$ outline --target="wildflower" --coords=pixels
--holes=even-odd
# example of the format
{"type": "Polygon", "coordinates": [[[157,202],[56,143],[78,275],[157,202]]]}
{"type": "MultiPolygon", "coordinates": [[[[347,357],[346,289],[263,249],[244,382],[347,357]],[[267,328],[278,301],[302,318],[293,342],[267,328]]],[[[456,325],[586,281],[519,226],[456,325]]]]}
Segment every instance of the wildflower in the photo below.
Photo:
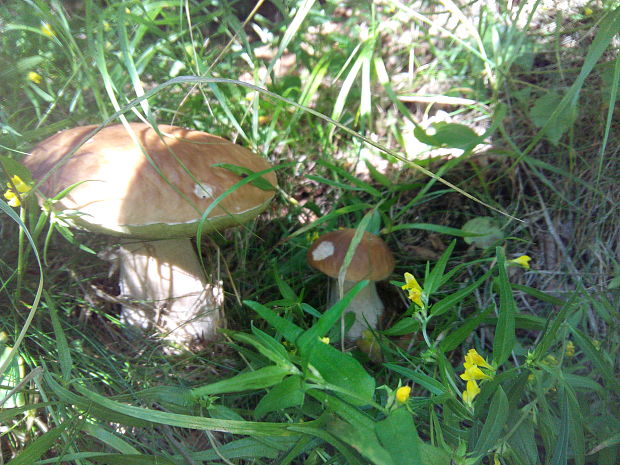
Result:
{"type": "Polygon", "coordinates": [[[521,266],[526,269],[530,268],[529,262],[531,261],[531,257],[527,255],[522,255],[514,259],[508,261],[509,263],[513,263],[521,266]]]}
{"type": "Polygon", "coordinates": [[[480,389],[477,383],[477,380],[482,380],[491,379],[494,377],[482,371],[480,367],[490,370],[494,372],[496,370],[474,349],[470,349],[465,356],[465,360],[463,364],[465,371],[460,376],[463,380],[467,381],[466,389],[463,393],[463,400],[467,405],[472,406],[474,398],[480,393],[480,389]]]}
{"type": "Polygon", "coordinates": [[[466,369],[468,365],[474,365],[484,367],[489,369],[494,371],[494,369],[483,357],[479,355],[475,349],[470,349],[465,357],[465,363],[464,365],[466,369]]]}
{"type": "MultiPolygon", "coordinates": [[[[474,365],[465,366],[465,371],[460,376],[463,380],[468,381],[487,379],[492,379],[492,377],[482,371],[478,366],[474,365]]],[[[468,365],[467,363],[463,365],[468,365]]]]}
{"type": "Polygon", "coordinates": [[[320,341],[325,344],[329,344],[330,342],[330,338],[328,337],[324,337],[320,338],[320,341]]]}
{"type": "Polygon", "coordinates": [[[28,80],[33,82],[36,84],[41,84],[42,79],[43,81],[43,76],[42,76],[38,73],[33,72],[35,71],[31,71],[25,76],[29,79],[28,80]]]}
{"type": "Polygon", "coordinates": [[[316,231],[312,232],[314,233],[307,233],[306,235],[306,239],[308,243],[312,243],[317,239],[319,238],[319,233],[316,231]]]}
{"type": "Polygon", "coordinates": [[[463,393],[463,400],[467,405],[472,406],[474,398],[478,395],[481,391],[477,383],[473,380],[467,381],[466,389],[463,393]]]}
{"type": "Polygon", "coordinates": [[[56,36],[56,34],[49,23],[43,23],[40,29],[41,32],[46,36],[50,38],[52,38],[56,36]]]}
{"type": "Polygon", "coordinates": [[[11,178],[11,183],[7,183],[8,190],[4,193],[5,200],[7,198],[8,204],[12,207],[17,207],[21,205],[21,203],[18,194],[29,192],[30,188],[27,184],[23,182],[19,176],[15,175],[11,178]],[[15,189],[17,192],[16,194],[15,189]]]}
{"type": "Polygon", "coordinates": [[[409,292],[408,298],[415,303],[420,307],[423,307],[422,296],[422,289],[421,287],[415,278],[411,273],[405,272],[404,276],[406,284],[402,286],[402,290],[408,290],[409,292]]]}
{"type": "Polygon", "coordinates": [[[398,403],[402,404],[406,403],[409,398],[411,391],[411,387],[409,386],[403,386],[399,388],[398,388],[396,392],[396,399],[398,403]]]}
{"type": "Polygon", "coordinates": [[[575,347],[572,341],[569,340],[566,345],[565,352],[566,356],[570,358],[574,357],[575,353],[575,347]]]}
{"type": "Polygon", "coordinates": [[[585,16],[589,16],[593,14],[593,10],[591,8],[587,7],[585,7],[583,11],[585,16]]]}

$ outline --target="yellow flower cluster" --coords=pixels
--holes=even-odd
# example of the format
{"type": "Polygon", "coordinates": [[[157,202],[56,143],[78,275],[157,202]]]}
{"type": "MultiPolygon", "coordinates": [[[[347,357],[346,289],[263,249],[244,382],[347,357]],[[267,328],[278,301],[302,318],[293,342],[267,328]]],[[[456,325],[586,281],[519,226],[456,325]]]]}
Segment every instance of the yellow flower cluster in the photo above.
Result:
{"type": "Polygon", "coordinates": [[[399,388],[398,388],[396,392],[396,399],[398,403],[403,404],[407,402],[410,396],[411,392],[411,387],[409,386],[403,386],[399,388]]]}
{"type": "Polygon", "coordinates": [[[12,185],[11,183],[7,183],[8,190],[4,194],[5,199],[7,199],[8,203],[11,207],[17,207],[21,205],[20,199],[18,194],[22,194],[27,192],[32,188],[22,181],[22,180],[19,176],[15,175],[11,178],[12,185]],[[17,193],[13,190],[16,189],[17,193]]]}
{"type": "Polygon", "coordinates": [[[402,290],[407,290],[409,293],[408,298],[415,303],[420,307],[423,307],[422,296],[422,289],[421,287],[415,278],[411,273],[405,272],[404,276],[406,284],[402,286],[402,290]]]}
{"type": "Polygon", "coordinates": [[[463,393],[463,400],[467,405],[471,406],[475,397],[481,392],[477,382],[479,380],[493,379],[493,375],[490,375],[482,371],[481,367],[494,373],[495,369],[481,356],[477,352],[475,349],[470,349],[465,357],[465,361],[463,365],[465,370],[460,376],[464,380],[467,382],[466,389],[463,393]]]}

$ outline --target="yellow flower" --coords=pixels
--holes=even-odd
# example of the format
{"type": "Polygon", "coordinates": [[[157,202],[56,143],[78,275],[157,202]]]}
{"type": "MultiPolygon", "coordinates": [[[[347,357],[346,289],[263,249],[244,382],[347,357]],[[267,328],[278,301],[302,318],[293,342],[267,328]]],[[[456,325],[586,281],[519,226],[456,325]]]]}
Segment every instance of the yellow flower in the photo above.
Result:
{"type": "Polygon", "coordinates": [[[399,388],[398,388],[396,392],[396,398],[397,402],[403,404],[407,402],[409,398],[411,391],[411,387],[407,386],[403,386],[399,388]]]}
{"type": "Polygon", "coordinates": [[[584,14],[585,16],[589,16],[593,14],[593,10],[591,8],[587,7],[585,7],[584,10],[584,14]]]}
{"type": "Polygon", "coordinates": [[[508,261],[509,263],[513,263],[521,266],[524,268],[528,269],[530,268],[529,261],[530,263],[531,259],[532,258],[527,255],[522,255],[514,259],[508,261]]]}
{"type": "Polygon", "coordinates": [[[467,364],[479,366],[487,368],[491,370],[495,370],[483,357],[479,355],[475,349],[470,349],[465,357],[465,363],[467,364]]]}
{"type": "Polygon", "coordinates": [[[4,197],[8,200],[8,204],[12,207],[17,207],[21,205],[19,197],[13,189],[17,189],[17,193],[24,193],[28,192],[31,188],[21,180],[20,176],[14,175],[11,179],[12,185],[11,183],[7,183],[8,190],[4,193],[4,197]]]}
{"type": "Polygon", "coordinates": [[[50,38],[52,38],[56,36],[56,34],[49,23],[43,23],[40,29],[41,32],[45,35],[50,38]]]}
{"type": "Polygon", "coordinates": [[[409,292],[408,298],[415,303],[420,307],[423,307],[422,296],[422,289],[421,287],[415,278],[411,273],[405,272],[404,276],[406,284],[402,286],[402,290],[408,290],[409,292]]]}
{"type": "Polygon", "coordinates": [[[464,362],[465,371],[460,376],[463,380],[470,381],[486,379],[492,379],[492,377],[483,372],[478,366],[469,364],[464,362]]]}
{"type": "Polygon", "coordinates": [[[572,341],[569,340],[566,345],[565,352],[566,356],[570,358],[574,357],[575,353],[575,347],[572,341]]]}
{"type": "Polygon", "coordinates": [[[314,233],[307,233],[306,235],[306,239],[308,243],[312,243],[317,239],[319,238],[319,233],[316,231],[312,232],[314,233]]]}
{"type": "Polygon", "coordinates": [[[329,344],[330,342],[330,338],[328,337],[324,337],[320,338],[320,341],[325,344],[329,344]]]}
{"type": "Polygon", "coordinates": [[[462,392],[463,400],[467,405],[472,406],[474,398],[478,395],[481,391],[477,383],[473,380],[467,381],[466,390],[462,392]]]}
{"type": "Polygon", "coordinates": [[[40,84],[42,81],[42,76],[39,74],[33,71],[29,71],[27,75],[28,80],[36,84],[40,84]]]}

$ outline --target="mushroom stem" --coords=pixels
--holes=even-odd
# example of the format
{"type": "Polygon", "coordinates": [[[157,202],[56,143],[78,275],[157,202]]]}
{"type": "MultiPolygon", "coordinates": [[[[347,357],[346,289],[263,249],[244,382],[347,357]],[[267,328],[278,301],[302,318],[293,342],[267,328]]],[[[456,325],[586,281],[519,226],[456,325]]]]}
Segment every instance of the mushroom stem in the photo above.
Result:
{"type": "MultiPolygon", "coordinates": [[[[379,320],[384,310],[384,305],[378,295],[375,282],[371,281],[359,291],[343,312],[343,315],[352,311],[355,315],[355,321],[347,333],[347,339],[356,340],[362,336],[362,332],[368,328],[377,328],[379,320]]],[[[332,279],[332,284],[330,292],[330,300],[332,305],[340,300],[338,289],[338,283],[337,279],[332,279]]],[[[344,293],[348,292],[358,282],[348,281],[344,281],[343,288],[344,293]]]]}
{"type": "Polygon", "coordinates": [[[131,302],[123,306],[120,319],[130,327],[146,330],[156,327],[167,334],[166,339],[183,345],[198,339],[208,339],[213,337],[220,322],[220,312],[223,302],[222,284],[208,284],[191,240],[186,238],[142,242],[124,241],[119,250],[118,257],[120,268],[120,294],[131,302]]]}

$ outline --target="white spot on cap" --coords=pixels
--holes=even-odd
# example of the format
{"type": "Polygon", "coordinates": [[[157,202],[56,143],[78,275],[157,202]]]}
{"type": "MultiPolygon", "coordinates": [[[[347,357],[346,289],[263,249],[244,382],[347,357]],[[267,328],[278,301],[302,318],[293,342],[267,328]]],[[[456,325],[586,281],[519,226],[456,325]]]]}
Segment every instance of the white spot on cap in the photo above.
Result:
{"type": "Polygon", "coordinates": [[[213,198],[215,189],[210,185],[206,183],[201,183],[199,184],[195,184],[194,189],[194,194],[198,197],[202,199],[211,198],[213,198]]]}
{"type": "Polygon", "coordinates": [[[320,261],[326,259],[334,254],[334,245],[331,241],[326,241],[319,244],[312,252],[312,258],[316,261],[320,261]]]}

